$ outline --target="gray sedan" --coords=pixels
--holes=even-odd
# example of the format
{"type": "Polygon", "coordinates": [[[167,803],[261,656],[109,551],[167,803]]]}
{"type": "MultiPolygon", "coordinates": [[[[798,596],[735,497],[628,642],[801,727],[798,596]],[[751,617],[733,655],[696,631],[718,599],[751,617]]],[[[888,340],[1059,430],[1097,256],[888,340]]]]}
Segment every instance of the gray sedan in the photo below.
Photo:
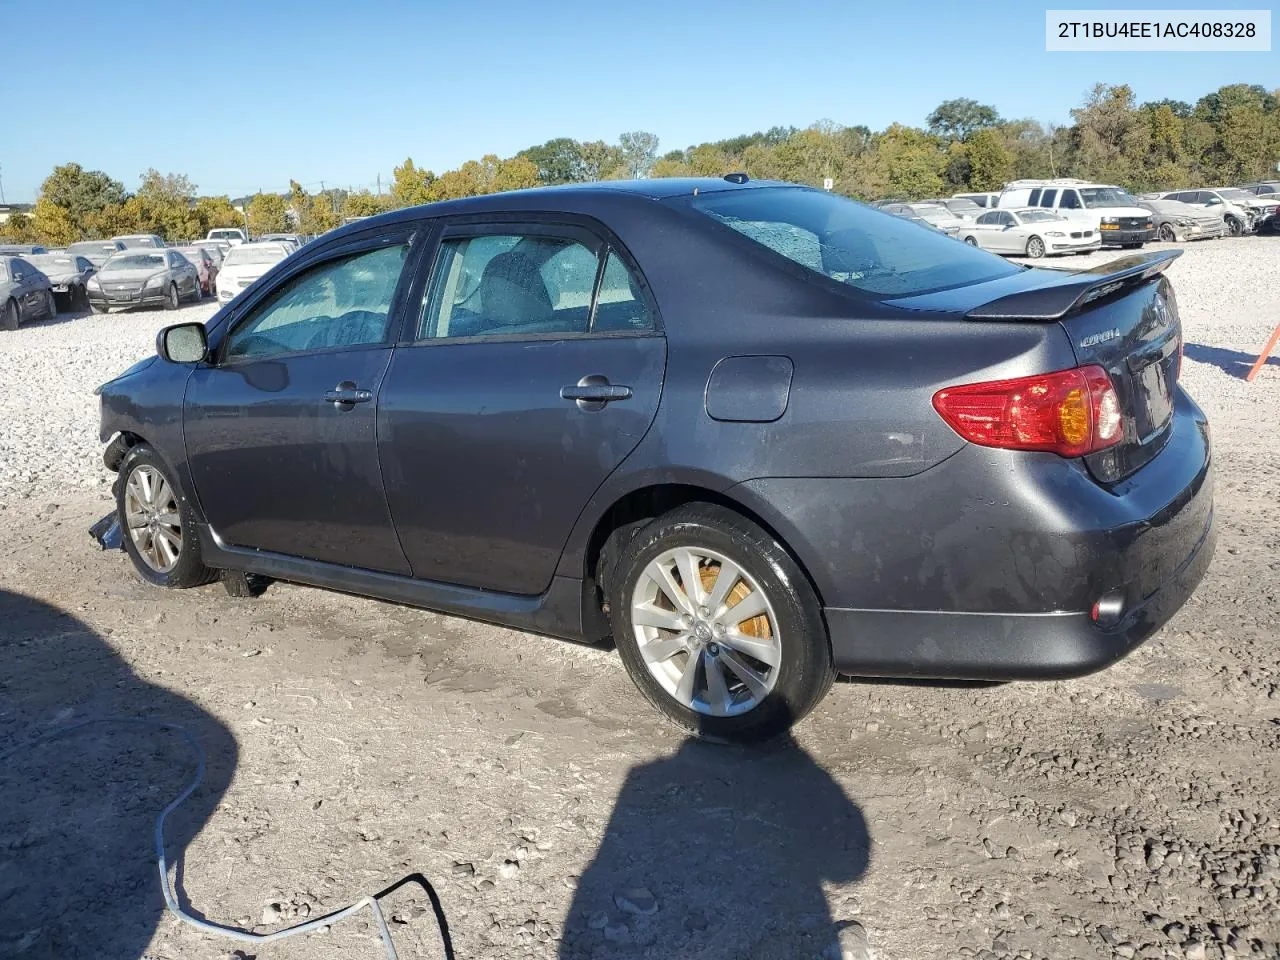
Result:
{"type": "Polygon", "coordinates": [[[112,256],[96,275],[89,279],[87,286],[91,307],[95,313],[106,313],[112,307],[129,307],[145,305],[156,305],[175,310],[185,300],[199,301],[201,293],[197,268],[177,251],[165,249],[132,249],[112,256]]]}
{"type": "Polygon", "coordinates": [[[56,314],[56,305],[49,279],[30,263],[20,257],[0,255],[0,330],[15,330],[21,322],[42,318],[53,318],[56,314]]]}

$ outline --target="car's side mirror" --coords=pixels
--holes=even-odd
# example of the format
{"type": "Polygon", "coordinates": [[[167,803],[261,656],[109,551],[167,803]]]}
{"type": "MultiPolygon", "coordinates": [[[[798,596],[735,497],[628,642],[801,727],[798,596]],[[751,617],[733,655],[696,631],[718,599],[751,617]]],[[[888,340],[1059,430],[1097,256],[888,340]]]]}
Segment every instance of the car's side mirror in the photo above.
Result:
{"type": "Polygon", "coordinates": [[[156,349],[159,356],[166,361],[177,363],[196,363],[206,358],[208,351],[207,330],[203,323],[192,322],[169,326],[162,329],[157,336],[156,349]]]}

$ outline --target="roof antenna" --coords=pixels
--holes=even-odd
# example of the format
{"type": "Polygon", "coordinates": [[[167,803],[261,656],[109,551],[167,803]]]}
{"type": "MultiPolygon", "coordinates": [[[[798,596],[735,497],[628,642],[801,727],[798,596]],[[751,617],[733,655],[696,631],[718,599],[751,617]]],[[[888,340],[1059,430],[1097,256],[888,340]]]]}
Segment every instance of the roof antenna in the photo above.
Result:
{"type": "Polygon", "coordinates": [[[723,179],[731,183],[738,184],[744,184],[748,182],[749,178],[747,172],[735,172],[724,175],[723,179]]]}

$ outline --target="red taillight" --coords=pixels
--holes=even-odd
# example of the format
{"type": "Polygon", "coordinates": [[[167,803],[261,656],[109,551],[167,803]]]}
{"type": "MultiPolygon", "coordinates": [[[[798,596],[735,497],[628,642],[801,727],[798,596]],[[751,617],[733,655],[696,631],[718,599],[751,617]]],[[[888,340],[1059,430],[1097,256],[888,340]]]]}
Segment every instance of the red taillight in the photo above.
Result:
{"type": "Polygon", "coordinates": [[[1077,457],[1103,449],[1122,440],[1123,420],[1118,399],[1107,372],[1097,364],[1084,367],[1016,379],[961,385],[940,390],[933,397],[934,408],[958,434],[972,443],[998,448],[1054,452],[1065,457],[1077,457]]]}

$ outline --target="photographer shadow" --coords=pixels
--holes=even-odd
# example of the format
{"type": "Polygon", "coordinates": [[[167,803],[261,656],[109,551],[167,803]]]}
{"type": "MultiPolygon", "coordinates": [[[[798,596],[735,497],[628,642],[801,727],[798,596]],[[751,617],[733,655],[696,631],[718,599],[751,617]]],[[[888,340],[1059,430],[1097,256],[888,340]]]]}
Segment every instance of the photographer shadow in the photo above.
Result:
{"type": "Polygon", "coordinates": [[[184,850],[213,813],[228,786],[237,762],[236,740],[225,726],[188,699],[140,678],[101,637],[71,614],[27,596],[0,589],[0,799],[0,957],[20,956],[26,960],[73,960],[77,958],[140,958],[148,948],[165,908],[158,878],[153,838],[155,819],[194,777],[199,757],[178,731],[160,729],[159,723],[185,728],[205,749],[207,764],[201,786],[166,820],[166,849],[170,863],[180,865],[184,850]],[[59,732],[85,721],[96,721],[64,734],[59,732]]]}
{"type": "Polygon", "coordinates": [[[782,960],[819,957],[834,944],[839,933],[822,884],[850,884],[866,873],[871,845],[864,816],[831,776],[789,736],[764,748],[716,746],[689,737],[672,756],[633,768],[625,780],[597,855],[579,880],[566,923],[559,957],[564,960],[640,957],[721,958],[725,957],[782,960]]]}

